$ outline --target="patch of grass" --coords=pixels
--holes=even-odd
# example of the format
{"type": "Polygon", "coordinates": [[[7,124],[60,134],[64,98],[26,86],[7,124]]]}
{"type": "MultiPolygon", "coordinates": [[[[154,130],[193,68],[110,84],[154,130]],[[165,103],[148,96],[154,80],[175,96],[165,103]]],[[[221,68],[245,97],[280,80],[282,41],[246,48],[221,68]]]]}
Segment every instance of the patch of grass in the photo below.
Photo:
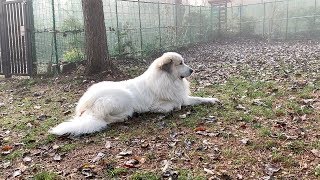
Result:
{"type": "Polygon", "coordinates": [[[20,150],[16,150],[12,152],[8,155],[4,157],[6,158],[4,159],[12,161],[18,159],[18,158],[22,158],[23,156],[23,152],[20,150]]]}
{"type": "Polygon", "coordinates": [[[33,148],[35,147],[37,143],[36,143],[38,135],[34,132],[30,132],[28,133],[23,137],[22,141],[25,145],[25,147],[31,149],[29,148],[33,148]]]}
{"type": "Polygon", "coordinates": [[[76,145],[74,144],[64,144],[64,145],[60,147],[59,151],[64,152],[69,152],[75,149],[76,147],[76,145]]]}
{"type": "Polygon", "coordinates": [[[296,113],[301,116],[302,115],[307,114],[311,114],[313,111],[313,109],[309,107],[305,106],[304,107],[299,104],[298,102],[294,101],[290,101],[286,104],[286,108],[289,110],[294,112],[295,113],[296,113]]]}
{"type": "Polygon", "coordinates": [[[58,179],[58,175],[55,173],[46,171],[42,171],[44,172],[41,172],[37,174],[32,178],[35,180],[53,180],[58,179]]]}
{"type": "Polygon", "coordinates": [[[258,142],[256,143],[258,144],[253,144],[252,147],[254,149],[260,150],[258,149],[272,150],[273,147],[275,147],[275,148],[279,147],[279,143],[275,142],[277,141],[271,140],[265,140],[267,141],[262,140],[258,142]]]}
{"type": "Polygon", "coordinates": [[[44,139],[44,144],[48,144],[54,142],[57,138],[58,137],[52,134],[48,134],[46,137],[46,139],[44,139]]]}
{"type": "Polygon", "coordinates": [[[316,141],[311,143],[311,147],[315,148],[316,149],[320,149],[320,140],[316,140],[316,141]]]}
{"type": "Polygon", "coordinates": [[[233,158],[235,154],[231,148],[227,148],[223,150],[222,151],[222,155],[226,157],[227,158],[233,158]]]}
{"type": "Polygon", "coordinates": [[[190,128],[195,128],[201,118],[205,117],[209,112],[209,109],[205,106],[207,105],[201,105],[197,106],[194,106],[192,111],[191,115],[187,116],[185,119],[181,119],[183,125],[190,128]]]}
{"type": "Polygon", "coordinates": [[[190,170],[185,169],[181,169],[177,171],[179,172],[178,180],[188,180],[192,179],[192,172],[191,174],[190,170]]]}
{"type": "Polygon", "coordinates": [[[313,94],[314,87],[313,87],[309,85],[307,86],[302,89],[298,91],[298,96],[303,99],[311,99],[313,98],[312,94],[313,94]]]}
{"type": "Polygon", "coordinates": [[[124,168],[113,168],[115,169],[110,169],[106,171],[106,176],[110,178],[110,177],[112,178],[117,177],[121,175],[127,174],[128,172],[128,170],[124,168]]]}
{"type": "Polygon", "coordinates": [[[271,161],[273,163],[282,163],[287,166],[289,167],[297,165],[297,162],[290,156],[285,155],[281,152],[276,151],[272,152],[271,161]]]}
{"type": "Polygon", "coordinates": [[[259,135],[262,137],[269,137],[271,134],[271,129],[267,127],[261,127],[259,130],[259,135]]]}
{"type": "Polygon", "coordinates": [[[132,180],[160,180],[161,178],[160,176],[153,172],[136,172],[129,178],[132,180]]]}
{"type": "Polygon", "coordinates": [[[295,141],[288,143],[286,147],[288,149],[292,151],[297,154],[299,154],[303,152],[304,152],[305,148],[305,143],[302,141],[295,141]]]}
{"type": "Polygon", "coordinates": [[[315,172],[315,176],[320,177],[320,164],[318,164],[314,171],[315,171],[314,174],[315,172]]]}

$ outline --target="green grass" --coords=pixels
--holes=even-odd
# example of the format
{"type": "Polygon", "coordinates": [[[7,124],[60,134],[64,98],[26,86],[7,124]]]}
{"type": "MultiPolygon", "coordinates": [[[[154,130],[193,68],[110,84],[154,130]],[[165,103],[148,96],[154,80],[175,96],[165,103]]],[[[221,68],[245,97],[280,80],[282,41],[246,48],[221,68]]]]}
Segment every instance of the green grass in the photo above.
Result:
{"type": "Polygon", "coordinates": [[[159,180],[162,178],[159,175],[153,172],[135,172],[135,173],[131,175],[130,179],[133,180],[159,180]]]}
{"type": "Polygon", "coordinates": [[[110,169],[106,171],[106,176],[109,178],[114,178],[124,174],[127,174],[128,172],[128,170],[124,168],[113,168],[115,169],[110,169]]]}
{"type": "Polygon", "coordinates": [[[16,150],[12,152],[4,157],[7,161],[8,160],[12,161],[23,157],[23,151],[21,150],[16,150]]]}
{"type": "Polygon", "coordinates": [[[263,127],[259,128],[258,132],[261,137],[269,137],[271,134],[271,129],[269,127],[265,127],[261,126],[263,127]]]}
{"type": "Polygon", "coordinates": [[[299,154],[305,151],[305,148],[306,146],[304,142],[299,140],[295,140],[297,141],[289,142],[286,147],[286,148],[297,154],[299,154]]]}
{"type": "Polygon", "coordinates": [[[287,167],[297,166],[297,162],[290,156],[286,155],[281,152],[277,151],[274,151],[273,153],[272,151],[271,162],[276,163],[281,163],[287,167]]]}
{"type": "Polygon", "coordinates": [[[65,144],[61,146],[59,150],[61,152],[69,152],[75,149],[77,146],[76,144],[65,144]]]}
{"type": "Polygon", "coordinates": [[[41,172],[37,174],[32,178],[35,180],[53,180],[58,179],[58,175],[55,173],[46,171],[42,171],[44,172],[41,172]]]}
{"type": "Polygon", "coordinates": [[[315,169],[314,172],[315,176],[320,177],[320,164],[318,164],[315,169]]]}

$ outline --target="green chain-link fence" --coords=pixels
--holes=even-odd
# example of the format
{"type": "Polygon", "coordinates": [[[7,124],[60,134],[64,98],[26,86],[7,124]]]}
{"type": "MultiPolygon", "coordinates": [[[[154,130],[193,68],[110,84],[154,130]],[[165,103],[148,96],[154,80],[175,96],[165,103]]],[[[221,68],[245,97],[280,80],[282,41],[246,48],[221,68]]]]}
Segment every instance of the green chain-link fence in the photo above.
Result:
{"type": "MultiPolygon", "coordinates": [[[[318,37],[320,34],[320,0],[288,0],[263,3],[249,5],[231,6],[202,6],[178,5],[166,3],[134,0],[103,0],[108,41],[108,48],[111,56],[119,56],[119,55],[136,57],[148,55],[154,52],[167,50],[199,42],[205,42],[217,38],[241,35],[246,36],[260,36],[271,39],[302,38],[307,38],[318,37]]],[[[76,61],[80,59],[84,59],[84,42],[83,21],[81,0],[33,0],[33,7],[35,34],[35,52],[38,68],[38,73],[46,73],[51,66],[61,61],[76,61]]]]}

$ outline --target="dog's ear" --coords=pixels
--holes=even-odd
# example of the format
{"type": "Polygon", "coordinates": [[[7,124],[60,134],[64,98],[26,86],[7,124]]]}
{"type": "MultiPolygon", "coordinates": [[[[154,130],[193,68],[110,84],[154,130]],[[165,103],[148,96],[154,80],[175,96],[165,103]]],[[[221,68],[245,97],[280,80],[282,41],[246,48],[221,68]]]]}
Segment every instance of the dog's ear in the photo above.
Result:
{"type": "Polygon", "coordinates": [[[160,65],[160,69],[169,73],[173,72],[172,71],[172,63],[173,63],[172,59],[169,59],[165,61],[160,65]]]}

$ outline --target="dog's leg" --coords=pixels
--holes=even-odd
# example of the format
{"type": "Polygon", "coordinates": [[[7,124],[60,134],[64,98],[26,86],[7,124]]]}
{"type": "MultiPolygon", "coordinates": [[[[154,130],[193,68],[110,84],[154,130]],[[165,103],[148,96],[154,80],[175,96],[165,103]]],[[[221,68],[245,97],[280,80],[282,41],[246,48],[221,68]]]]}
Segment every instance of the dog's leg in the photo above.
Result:
{"type": "Polygon", "coordinates": [[[216,103],[220,103],[220,101],[216,98],[204,98],[200,97],[188,96],[184,105],[186,106],[190,105],[194,105],[208,103],[214,104],[216,103]]]}

